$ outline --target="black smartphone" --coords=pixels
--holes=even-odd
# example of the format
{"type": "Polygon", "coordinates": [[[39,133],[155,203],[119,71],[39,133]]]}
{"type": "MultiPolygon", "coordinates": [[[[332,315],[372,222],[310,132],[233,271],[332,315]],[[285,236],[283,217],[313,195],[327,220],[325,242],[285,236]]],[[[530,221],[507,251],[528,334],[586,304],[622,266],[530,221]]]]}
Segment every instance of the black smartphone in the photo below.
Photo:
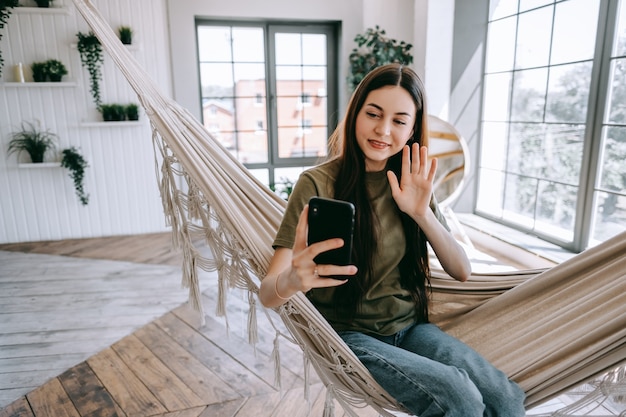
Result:
{"type": "MultiPolygon", "coordinates": [[[[317,197],[313,197],[309,200],[308,223],[308,245],[333,238],[341,238],[344,242],[344,246],[321,253],[314,258],[316,264],[347,265],[351,265],[351,259],[355,218],[355,208],[353,204],[349,202],[327,198],[317,197]]],[[[340,279],[344,279],[347,277],[336,277],[340,279]]]]}

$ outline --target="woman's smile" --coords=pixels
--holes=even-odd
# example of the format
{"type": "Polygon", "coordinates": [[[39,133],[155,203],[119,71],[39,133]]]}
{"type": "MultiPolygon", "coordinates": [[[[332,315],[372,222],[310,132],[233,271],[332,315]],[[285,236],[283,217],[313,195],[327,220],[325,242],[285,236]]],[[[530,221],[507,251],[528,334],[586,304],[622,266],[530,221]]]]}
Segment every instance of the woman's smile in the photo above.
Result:
{"type": "Polygon", "coordinates": [[[392,145],[390,145],[386,143],[371,139],[367,142],[373,147],[379,149],[385,149],[392,145]]]}

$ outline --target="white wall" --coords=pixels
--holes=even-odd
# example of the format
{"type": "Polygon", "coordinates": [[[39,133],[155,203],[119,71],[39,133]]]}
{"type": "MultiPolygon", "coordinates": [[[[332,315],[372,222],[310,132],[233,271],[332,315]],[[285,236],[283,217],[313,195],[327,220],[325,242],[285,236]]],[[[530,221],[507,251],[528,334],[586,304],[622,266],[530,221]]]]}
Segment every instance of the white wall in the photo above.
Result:
{"type": "MultiPolygon", "coordinates": [[[[53,6],[66,8],[64,13],[41,13],[36,8],[32,14],[24,9],[14,11],[4,29],[1,46],[5,65],[0,85],[0,243],[45,240],[154,232],[166,230],[156,179],[150,129],[145,115],[141,115],[142,124],[132,126],[85,126],[85,122],[95,122],[99,116],[89,92],[88,75],[81,65],[76,45],[76,32],[88,32],[87,25],[69,0],[55,0],[53,6]],[[79,148],[89,162],[84,189],[91,195],[89,205],[82,206],[75,195],[73,185],[65,169],[59,167],[31,169],[19,168],[16,155],[6,156],[11,133],[19,130],[22,121],[37,123],[59,136],[58,150],[71,146],[79,148]],[[60,59],[70,71],[66,78],[75,83],[62,87],[22,87],[12,85],[14,64],[22,62],[25,66],[49,59],[60,59]]],[[[136,43],[133,54],[167,93],[171,95],[171,81],[165,0],[94,0],[95,4],[115,30],[121,24],[134,28],[136,43]]],[[[103,103],[139,103],[136,96],[105,52],[102,86],[103,103]]],[[[35,4],[24,0],[20,4],[35,4]]]]}
{"type": "Polygon", "coordinates": [[[489,0],[475,0],[471,2],[456,0],[454,24],[453,59],[450,72],[451,88],[450,94],[449,119],[463,135],[468,143],[469,149],[472,159],[471,174],[455,208],[456,212],[472,212],[474,208],[477,185],[478,161],[480,153],[480,131],[483,71],[489,0]]]}

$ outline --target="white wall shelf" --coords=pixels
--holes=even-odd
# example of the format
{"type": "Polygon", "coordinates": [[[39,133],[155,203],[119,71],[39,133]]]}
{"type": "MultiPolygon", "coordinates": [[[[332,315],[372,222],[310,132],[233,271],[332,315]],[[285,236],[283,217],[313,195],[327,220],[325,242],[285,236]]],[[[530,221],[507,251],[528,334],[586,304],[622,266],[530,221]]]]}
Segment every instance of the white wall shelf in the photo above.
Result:
{"type": "Polygon", "coordinates": [[[143,123],[140,119],[139,121],[110,121],[106,122],[102,121],[86,122],[79,123],[81,127],[134,127],[143,125],[143,123]]]}
{"type": "Polygon", "coordinates": [[[75,81],[63,81],[59,82],[4,82],[0,83],[0,86],[11,88],[41,88],[52,87],[56,88],[71,87],[77,87],[78,83],[75,81]]]}
{"type": "Polygon", "coordinates": [[[20,14],[61,14],[70,15],[70,8],[65,6],[57,7],[49,7],[47,8],[19,6],[12,8],[12,12],[20,14]]]}
{"type": "MultiPolygon", "coordinates": [[[[130,51],[137,51],[141,49],[141,47],[138,43],[135,43],[131,44],[125,44],[124,46],[130,51]]],[[[70,46],[70,48],[75,49],[77,49],[77,43],[71,43],[70,46]]]]}
{"type": "Polygon", "coordinates": [[[31,169],[50,168],[56,168],[61,167],[61,163],[59,162],[43,162],[41,163],[20,163],[19,162],[18,167],[22,169],[31,169]]]}

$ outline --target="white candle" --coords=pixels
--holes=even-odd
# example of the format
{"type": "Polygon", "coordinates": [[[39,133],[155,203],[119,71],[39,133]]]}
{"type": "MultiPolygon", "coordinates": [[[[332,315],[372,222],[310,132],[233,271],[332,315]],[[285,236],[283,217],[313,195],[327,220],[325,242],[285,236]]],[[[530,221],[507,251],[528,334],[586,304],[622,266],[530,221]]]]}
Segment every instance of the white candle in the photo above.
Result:
{"type": "Polygon", "coordinates": [[[22,63],[21,62],[14,66],[14,76],[15,82],[17,82],[24,83],[25,81],[23,67],[22,63]]]}

